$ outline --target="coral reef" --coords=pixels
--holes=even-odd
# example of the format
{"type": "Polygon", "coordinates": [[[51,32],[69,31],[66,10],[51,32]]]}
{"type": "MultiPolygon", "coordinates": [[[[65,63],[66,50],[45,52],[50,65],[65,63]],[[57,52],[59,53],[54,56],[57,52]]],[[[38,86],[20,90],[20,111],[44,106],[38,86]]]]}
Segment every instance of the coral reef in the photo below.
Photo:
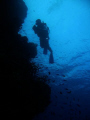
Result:
{"type": "Polygon", "coordinates": [[[25,4],[22,0],[1,0],[0,3],[0,12],[1,10],[0,16],[1,20],[0,18],[0,101],[1,99],[0,106],[0,115],[4,117],[11,118],[13,119],[18,117],[23,118],[25,117],[25,119],[29,117],[29,119],[31,119],[37,114],[41,112],[49,105],[50,101],[50,93],[51,91],[49,86],[43,82],[35,80],[37,79],[37,78],[35,74],[39,68],[33,63],[30,63],[31,58],[34,58],[37,54],[37,45],[33,43],[28,43],[28,41],[27,37],[20,37],[22,36],[18,34],[18,32],[24,20],[27,15],[27,8],[25,4]]]}

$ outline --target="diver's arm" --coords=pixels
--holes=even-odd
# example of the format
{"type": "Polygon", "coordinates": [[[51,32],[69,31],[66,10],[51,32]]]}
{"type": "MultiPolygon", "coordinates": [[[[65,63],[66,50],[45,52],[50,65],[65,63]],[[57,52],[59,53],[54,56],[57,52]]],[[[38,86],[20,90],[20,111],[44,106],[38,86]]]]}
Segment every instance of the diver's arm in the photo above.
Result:
{"type": "Polygon", "coordinates": [[[36,35],[37,32],[37,28],[35,24],[32,28],[34,31],[36,35]]]}

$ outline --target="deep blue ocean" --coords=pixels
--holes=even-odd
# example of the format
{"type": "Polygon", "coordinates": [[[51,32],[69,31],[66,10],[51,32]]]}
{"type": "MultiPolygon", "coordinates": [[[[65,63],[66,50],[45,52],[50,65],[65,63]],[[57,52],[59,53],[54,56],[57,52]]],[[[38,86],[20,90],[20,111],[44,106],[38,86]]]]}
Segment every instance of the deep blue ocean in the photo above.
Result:
{"type": "Polygon", "coordinates": [[[47,75],[49,80],[47,83],[51,88],[51,102],[44,112],[36,116],[33,120],[90,120],[90,1],[88,0],[34,0],[24,0],[24,1],[28,8],[28,11],[27,16],[22,26],[22,29],[18,32],[23,36],[27,36],[29,41],[37,44],[37,53],[38,51],[36,58],[35,58],[31,60],[37,64],[35,65],[39,65],[41,68],[38,73],[39,76],[47,75]],[[49,44],[53,51],[53,56],[54,62],[53,64],[49,63],[50,55],[50,51],[48,51],[47,55],[43,54],[43,48],[40,47],[40,43],[39,38],[34,32],[32,28],[35,23],[36,19],[41,19],[42,22],[46,23],[49,28],[50,31],[49,36],[50,37],[49,44]]]}

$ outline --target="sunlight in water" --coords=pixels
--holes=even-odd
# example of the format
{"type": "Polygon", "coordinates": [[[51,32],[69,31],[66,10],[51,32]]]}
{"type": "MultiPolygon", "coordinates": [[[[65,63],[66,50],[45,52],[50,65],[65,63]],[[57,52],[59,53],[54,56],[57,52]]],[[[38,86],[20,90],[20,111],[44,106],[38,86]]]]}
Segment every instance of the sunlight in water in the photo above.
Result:
{"type": "MultiPolygon", "coordinates": [[[[89,63],[90,65],[89,61],[87,65],[87,63],[90,59],[89,55],[90,49],[90,6],[88,3],[88,0],[45,0],[46,1],[40,0],[32,0],[24,0],[28,8],[27,18],[26,18],[24,23],[20,32],[20,34],[27,36],[29,40],[30,41],[38,44],[37,51],[38,49],[38,53],[37,58],[34,59],[36,62],[44,65],[47,66],[49,65],[51,68],[59,65],[59,66],[63,66],[64,65],[69,66],[73,65],[73,63],[77,66],[79,66],[79,64],[82,64],[83,67],[85,62],[85,66],[88,66],[89,63]],[[49,51],[47,56],[43,55],[43,51],[40,47],[39,39],[32,29],[32,27],[35,23],[36,19],[38,19],[38,18],[45,22],[48,26],[50,30],[50,42],[49,40],[50,45],[53,50],[54,57],[55,63],[52,65],[50,65],[48,61],[49,57],[49,51]],[[42,60],[43,58],[43,62],[42,60]],[[72,60],[73,58],[73,62],[72,60]]],[[[81,69],[81,67],[80,67],[76,69],[81,69]]],[[[74,73],[76,70],[75,68],[74,73]]],[[[86,68],[89,69],[88,67],[86,68]]]]}

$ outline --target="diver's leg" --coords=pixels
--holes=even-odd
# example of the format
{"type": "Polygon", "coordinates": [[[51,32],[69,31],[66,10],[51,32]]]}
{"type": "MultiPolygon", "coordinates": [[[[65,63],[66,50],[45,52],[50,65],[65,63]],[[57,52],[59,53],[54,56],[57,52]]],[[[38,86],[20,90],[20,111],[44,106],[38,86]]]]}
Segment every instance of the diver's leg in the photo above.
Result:
{"type": "Polygon", "coordinates": [[[47,55],[47,48],[45,48],[44,47],[43,54],[47,55]]]}
{"type": "Polygon", "coordinates": [[[52,55],[53,52],[51,48],[52,47],[44,47],[44,49],[43,54],[47,54],[48,49],[52,55]]]}
{"type": "Polygon", "coordinates": [[[49,45],[48,50],[52,53],[53,52],[50,46],[49,45]]]}

